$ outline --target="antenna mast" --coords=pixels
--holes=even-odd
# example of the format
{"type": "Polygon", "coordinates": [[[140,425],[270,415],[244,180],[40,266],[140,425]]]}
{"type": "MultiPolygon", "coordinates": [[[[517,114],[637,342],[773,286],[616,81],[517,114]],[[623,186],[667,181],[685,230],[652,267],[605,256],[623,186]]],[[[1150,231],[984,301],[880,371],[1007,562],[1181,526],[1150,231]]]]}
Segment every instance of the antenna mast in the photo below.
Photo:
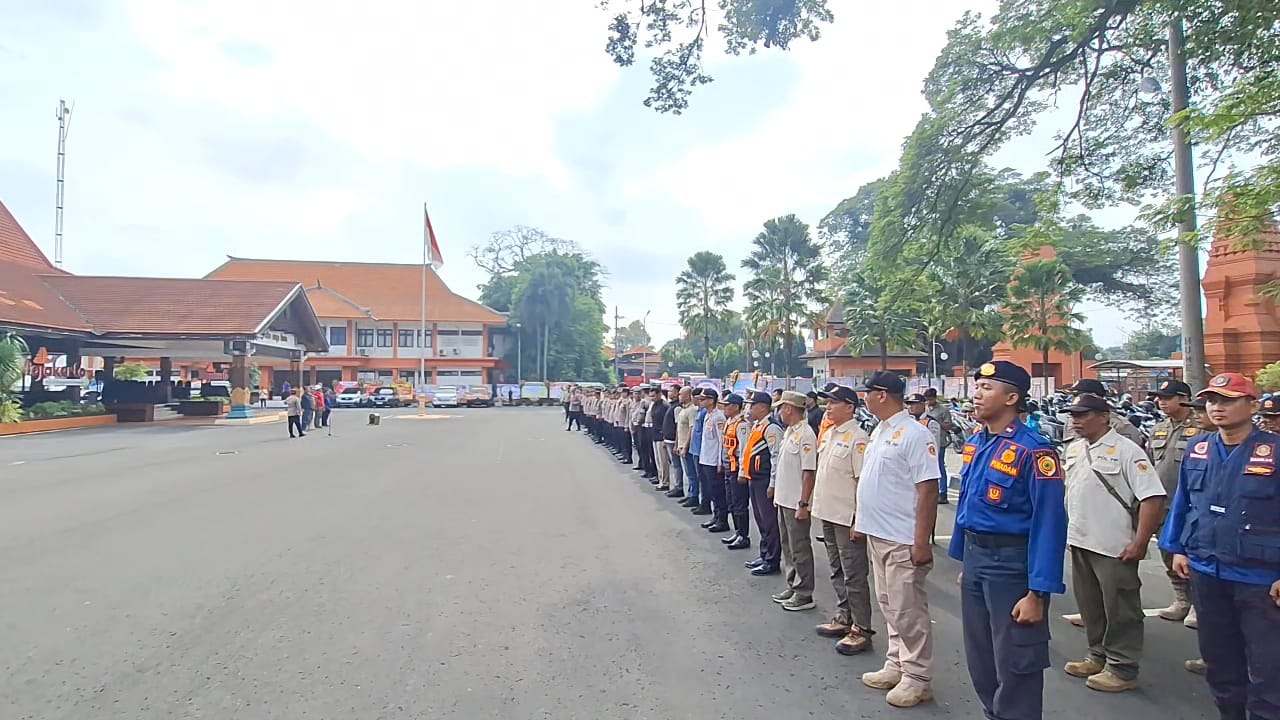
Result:
{"type": "Polygon", "coordinates": [[[57,267],[61,268],[63,264],[63,223],[64,201],[65,171],[65,145],[69,127],[71,112],[64,100],[60,100],[57,110],[57,117],[59,125],[57,160],[56,201],[54,255],[54,262],[57,267]]]}

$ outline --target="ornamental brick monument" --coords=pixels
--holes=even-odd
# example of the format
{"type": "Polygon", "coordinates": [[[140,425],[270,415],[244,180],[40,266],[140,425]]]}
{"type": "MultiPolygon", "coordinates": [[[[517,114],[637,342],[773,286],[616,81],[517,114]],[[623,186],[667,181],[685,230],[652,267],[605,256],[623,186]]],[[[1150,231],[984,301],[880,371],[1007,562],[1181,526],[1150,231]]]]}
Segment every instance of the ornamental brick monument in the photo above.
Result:
{"type": "Polygon", "coordinates": [[[1238,372],[1251,377],[1265,365],[1280,360],[1280,315],[1275,299],[1259,296],[1259,289],[1269,282],[1280,280],[1280,233],[1273,226],[1265,231],[1254,249],[1239,249],[1238,244],[1223,236],[1221,222],[1211,245],[1202,284],[1206,300],[1205,333],[1205,357],[1211,373],[1238,372]]]}

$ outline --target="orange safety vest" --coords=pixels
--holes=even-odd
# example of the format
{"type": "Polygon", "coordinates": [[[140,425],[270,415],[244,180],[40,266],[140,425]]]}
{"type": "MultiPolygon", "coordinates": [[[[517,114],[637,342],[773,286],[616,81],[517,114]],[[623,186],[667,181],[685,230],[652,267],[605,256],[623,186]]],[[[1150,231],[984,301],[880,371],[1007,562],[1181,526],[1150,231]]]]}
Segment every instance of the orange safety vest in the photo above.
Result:
{"type": "Polygon", "coordinates": [[[759,479],[767,479],[771,476],[772,457],[764,437],[765,431],[773,421],[767,418],[752,426],[743,455],[747,477],[752,480],[759,479]]]}
{"type": "Polygon", "coordinates": [[[818,432],[818,449],[821,450],[822,440],[827,430],[835,426],[837,424],[830,419],[829,415],[825,414],[820,424],[818,432]]]}
{"type": "Polygon", "coordinates": [[[727,422],[724,433],[723,445],[729,459],[729,471],[736,473],[738,469],[738,463],[736,457],[736,452],[738,445],[737,428],[744,420],[743,416],[739,414],[727,422]]]}

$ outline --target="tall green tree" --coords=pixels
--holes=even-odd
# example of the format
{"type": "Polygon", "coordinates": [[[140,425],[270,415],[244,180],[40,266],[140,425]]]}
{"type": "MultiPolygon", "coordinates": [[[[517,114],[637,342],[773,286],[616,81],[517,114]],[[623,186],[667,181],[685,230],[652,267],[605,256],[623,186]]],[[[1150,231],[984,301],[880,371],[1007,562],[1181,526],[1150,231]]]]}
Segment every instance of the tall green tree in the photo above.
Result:
{"type": "Polygon", "coordinates": [[[954,333],[959,363],[964,371],[966,397],[968,373],[975,343],[997,340],[1003,335],[1003,318],[998,309],[1006,293],[1013,267],[1013,259],[1009,248],[978,228],[971,228],[962,233],[953,251],[943,256],[933,270],[937,291],[927,309],[937,318],[934,330],[941,329],[943,334],[954,333]]]}
{"type": "Polygon", "coordinates": [[[642,320],[634,320],[627,325],[619,328],[612,339],[611,346],[625,351],[634,347],[647,347],[652,340],[642,320]]]}
{"type": "Polygon", "coordinates": [[[1149,322],[1126,337],[1123,348],[1127,357],[1140,360],[1170,358],[1173,353],[1181,349],[1181,331],[1179,327],[1170,323],[1149,322]]]}
{"type": "Polygon", "coordinates": [[[842,283],[844,287],[843,300],[845,329],[848,335],[847,346],[855,356],[874,348],[880,357],[882,370],[889,370],[889,351],[917,350],[921,344],[921,334],[926,306],[918,285],[903,277],[890,277],[872,273],[855,272],[842,283]]]}
{"type": "Polygon", "coordinates": [[[610,14],[606,51],[616,64],[625,67],[634,64],[638,47],[660,51],[649,63],[654,84],[643,104],[659,112],[679,114],[685,110],[694,88],[712,81],[703,68],[703,54],[713,29],[720,33],[730,55],[753,54],[761,48],[788,49],[792,42],[802,39],[818,40],[821,25],[834,20],[825,0],[720,0],[713,6],[706,0],[600,0],[599,6],[610,14]],[[722,15],[713,16],[708,13],[718,9],[722,15]]]}
{"type": "Polygon", "coordinates": [[[1084,321],[1084,317],[1073,309],[1084,299],[1085,290],[1074,282],[1066,265],[1057,259],[1041,259],[1024,263],[1014,274],[1004,308],[1006,318],[1005,329],[1007,337],[1014,347],[1035,348],[1041,352],[1045,392],[1049,387],[1049,355],[1051,351],[1074,353],[1086,347],[1090,341],[1088,335],[1076,326],[1084,321]]]}
{"type": "MultiPolygon", "coordinates": [[[[765,221],[763,230],[753,241],[751,252],[742,264],[751,274],[744,287],[750,304],[747,313],[754,318],[769,319],[778,327],[775,336],[792,339],[801,327],[812,324],[817,314],[826,308],[830,301],[827,291],[828,269],[823,262],[821,247],[812,238],[808,225],[792,214],[765,221]],[[774,303],[772,308],[761,308],[760,303],[774,303]]],[[[794,349],[788,341],[781,346],[789,384],[794,349]]]]}
{"type": "Polygon", "coordinates": [[[722,256],[708,251],[699,251],[688,259],[687,266],[676,278],[676,300],[681,324],[686,333],[692,337],[699,332],[703,339],[704,372],[710,375],[711,367],[711,334],[713,329],[724,323],[734,294],[732,284],[734,276],[728,271],[722,256]]]}

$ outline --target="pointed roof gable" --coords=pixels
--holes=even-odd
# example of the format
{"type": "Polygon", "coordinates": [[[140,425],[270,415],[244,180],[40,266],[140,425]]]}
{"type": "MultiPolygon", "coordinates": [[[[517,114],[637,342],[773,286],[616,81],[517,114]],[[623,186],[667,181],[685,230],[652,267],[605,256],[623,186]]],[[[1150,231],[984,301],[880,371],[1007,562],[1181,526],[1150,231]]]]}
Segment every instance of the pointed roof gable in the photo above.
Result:
{"type": "Polygon", "coordinates": [[[17,221],[4,204],[0,201],[0,262],[7,262],[44,272],[61,273],[48,259],[17,221]]]}
{"type": "MultiPolygon", "coordinates": [[[[208,278],[219,279],[292,281],[331,290],[371,317],[384,321],[418,321],[421,317],[421,289],[423,266],[419,264],[278,260],[228,257],[228,261],[208,274],[208,278]]],[[[427,319],[433,322],[506,324],[507,316],[451,291],[433,270],[427,269],[427,319]]],[[[317,309],[318,314],[325,317],[351,317],[349,308],[335,315],[317,309]]],[[[327,305],[326,309],[339,310],[335,306],[327,305]]]]}

